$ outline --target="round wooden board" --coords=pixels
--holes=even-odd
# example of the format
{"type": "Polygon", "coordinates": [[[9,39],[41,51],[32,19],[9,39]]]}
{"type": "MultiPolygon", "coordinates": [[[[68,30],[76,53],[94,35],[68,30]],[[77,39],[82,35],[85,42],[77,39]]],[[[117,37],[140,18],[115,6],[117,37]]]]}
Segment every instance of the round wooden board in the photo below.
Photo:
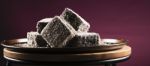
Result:
{"type": "Polygon", "coordinates": [[[1,45],[5,48],[7,48],[7,50],[15,52],[28,53],[36,53],[41,54],[45,53],[46,55],[46,53],[51,54],[49,53],[53,54],[57,54],[55,53],[59,54],[63,54],[70,53],[70,54],[75,53],[79,53],[77,54],[82,53],[88,53],[92,52],[90,53],[96,52],[94,53],[99,52],[110,51],[122,48],[124,45],[127,45],[127,41],[124,39],[102,39],[102,42],[105,43],[98,46],[86,47],[72,47],[56,48],[40,47],[29,47],[27,43],[27,38],[22,38],[18,39],[6,40],[2,41],[1,45]]]}
{"type": "Polygon", "coordinates": [[[131,52],[131,47],[127,46],[124,46],[123,48],[116,50],[103,52],[89,53],[72,54],[46,54],[30,53],[26,53],[16,52],[9,50],[6,49],[8,48],[4,48],[4,57],[7,59],[12,60],[10,59],[23,60],[35,61],[50,62],[68,62],[83,61],[88,61],[99,60],[112,59],[119,58],[123,57],[130,56],[131,52]]]}

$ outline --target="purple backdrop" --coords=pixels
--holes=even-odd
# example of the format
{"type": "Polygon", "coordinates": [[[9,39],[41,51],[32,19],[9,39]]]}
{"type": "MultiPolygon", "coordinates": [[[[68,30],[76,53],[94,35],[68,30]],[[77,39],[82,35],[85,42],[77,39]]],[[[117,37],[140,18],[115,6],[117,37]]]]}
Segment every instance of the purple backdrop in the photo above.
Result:
{"type": "MultiPolygon", "coordinates": [[[[118,64],[121,66],[150,66],[150,62],[149,60],[150,54],[149,50],[150,50],[150,23],[150,2],[145,0],[138,1],[136,0],[123,0],[125,1],[117,0],[83,0],[55,0],[2,0],[1,5],[1,9],[0,13],[1,17],[0,28],[0,40],[17,38],[26,37],[26,33],[30,31],[35,31],[36,22],[41,19],[44,18],[48,17],[52,17],[56,15],[60,15],[62,11],[63,11],[65,7],[68,7],[72,9],[78,13],[84,18],[91,24],[91,30],[89,31],[92,31],[100,33],[102,39],[103,38],[116,38],[121,37],[126,39],[129,40],[129,44],[132,48],[132,54],[131,59],[125,62],[118,64]]],[[[2,51],[1,54],[2,56],[2,51]]]]}

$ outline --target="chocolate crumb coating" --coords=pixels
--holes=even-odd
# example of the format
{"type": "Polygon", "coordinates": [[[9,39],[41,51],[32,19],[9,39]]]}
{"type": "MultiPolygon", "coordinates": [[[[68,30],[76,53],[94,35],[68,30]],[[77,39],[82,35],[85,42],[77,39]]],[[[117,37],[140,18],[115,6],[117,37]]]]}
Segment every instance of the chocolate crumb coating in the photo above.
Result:
{"type": "Polygon", "coordinates": [[[49,22],[54,18],[45,18],[37,22],[36,28],[38,33],[42,33],[41,32],[43,29],[48,23],[49,22]]]}
{"type": "Polygon", "coordinates": [[[47,24],[44,28],[41,33],[42,37],[46,40],[49,46],[49,47],[54,48],[61,48],[65,46],[67,41],[71,39],[75,36],[76,32],[74,28],[69,24],[58,16],[55,16],[52,20],[52,21],[47,24]]]}
{"type": "Polygon", "coordinates": [[[27,44],[31,47],[47,47],[47,43],[43,38],[38,32],[28,32],[27,35],[27,40],[28,38],[27,44]]]}
{"type": "Polygon", "coordinates": [[[72,10],[68,8],[66,8],[60,16],[62,18],[68,22],[68,23],[72,25],[75,30],[79,32],[88,32],[90,27],[90,24],[86,21],[80,16],[78,14],[72,10]]]}
{"type": "Polygon", "coordinates": [[[76,34],[76,36],[69,41],[67,43],[65,47],[92,47],[99,46],[100,38],[99,34],[97,33],[90,32],[88,33],[80,33],[76,34]]]}

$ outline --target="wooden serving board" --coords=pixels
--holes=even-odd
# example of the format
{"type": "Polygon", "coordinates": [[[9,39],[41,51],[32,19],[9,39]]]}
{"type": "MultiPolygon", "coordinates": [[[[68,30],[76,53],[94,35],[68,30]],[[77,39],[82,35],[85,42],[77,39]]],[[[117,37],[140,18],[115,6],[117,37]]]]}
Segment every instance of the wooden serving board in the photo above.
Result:
{"type": "Polygon", "coordinates": [[[91,53],[96,52],[94,53],[99,52],[110,51],[122,48],[123,46],[128,44],[126,40],[124,39],[102,39],[102,42],[105,43],[98,46],[88,47],[72,47],[56,48],[40,47],[29,47],[27,43],[27,38],[20,38],[20,39],[4,40],[1,45],[8,50],[15,52],[28,53],[32,53],[45,54],[43,53],[47,54],[45,53],[52,54],[57,54],[55,53],[60,54],[67,54],[71,53],[69,54],[76,53],[76,54],[83,53],[91,53]]]}
{"type": "Polygon", "coordinates": [[[47,62],[69,62],[82,61],[86,61],[101,60],[112,59],[119,58],[123,57],[130,56],[131,52],[131,47],[127,46],[124,46],[123,48],[116,50],[103,52],[87,53],[69,54],[71,53],[67,54],[45,54],[35,53],[31,53],[17,52],[9,50],[6,48],[4,48],[4,57],[7,59],[12,60],[10,59],[23,60],[36,61],[40,62],[38,61],[47,62]]]}

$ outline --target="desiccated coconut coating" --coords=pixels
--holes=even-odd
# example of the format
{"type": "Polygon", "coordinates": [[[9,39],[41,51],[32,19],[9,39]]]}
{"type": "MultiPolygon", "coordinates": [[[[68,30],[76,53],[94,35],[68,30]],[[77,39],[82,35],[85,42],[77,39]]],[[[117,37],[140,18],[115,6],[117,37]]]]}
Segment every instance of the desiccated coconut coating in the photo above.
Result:
{"type": "Polygon", "coordinates": [[[42,33],[41,32],[43,29],[48,23],[49,22],[51,22],[53,18],[45,18],[37,22],[36,28],[38,33],[42,33]]]}
{"type": "Polygon", "coordinates": [[[74,38],[67,42],[67,45],[64,47],[92,47],[99,46],[100,38],[99,34],[97,33],[93,33],[89,32],[91,33],[80,33],[76,34],[76,36],[74,38]]]}
{"type": "Polygon", "coordinates": [[[66,8],[60,16],[62,18],[68,22],[68,23],[72,25],[75,30],[79,32],[88,32],[90,27],[90,24],[86,21],[80,16],[72,10],[68,8],[66,8]]]}
{"type": "Polygon", "coordinates": [[[47,45],[47,43],[43,38],[38,32],[28,32],[27,35],[27,40],[28,38],[27,44],[31,47],[46,47],[47,45]]]}
{"type": "Polygon", "coordinates": [[[57,48],[64,47],[65,46],[67,41],[71,39],[75,36],[76,32],[72,26],[58,16],[55,16],[52,21],[47,24],[44,28],[41,33],[42,37],[46,40],[49,45],[49,47],[53,48],[53,47],[57,48]]]}

